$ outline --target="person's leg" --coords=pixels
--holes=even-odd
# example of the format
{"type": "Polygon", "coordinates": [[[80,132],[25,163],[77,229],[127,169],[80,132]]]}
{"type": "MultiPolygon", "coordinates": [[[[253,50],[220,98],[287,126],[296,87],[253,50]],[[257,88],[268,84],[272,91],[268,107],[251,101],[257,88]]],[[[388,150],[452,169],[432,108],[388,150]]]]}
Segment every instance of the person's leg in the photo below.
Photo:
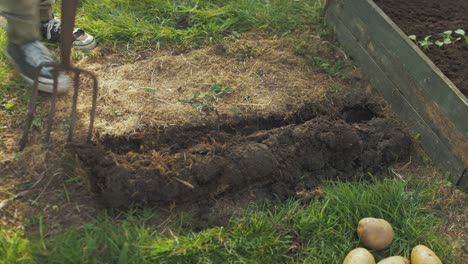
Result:
{"type": "MultiPolygon", "coordinates": [[[[44,63],[48,63],[52,62],[52,56],[49,50],[39,41],[40,37],[39,22],[39,0],[0,0],[0,9],[3,15],[7,18],[8,24],[7,32],[8,42],[5,53],[6,56],[15,67],[23,78],[31,85],[34,81],[37,67],[44,63]]],[[[45,92],[51,93],[53,90],[53,79],[54,69],[50,67],[43,67],[39,74],[38,83],[38,89],[45,92]]],[[[60,93],[67,91],[71,86],[71,78],[61,72],[58,77],[58,82],[57,86],[60,93]]]]}
{"type": "Polygon", "coordinates": [[[54,18],[53,11],[53,5],[55,2],[55,0],[40,0],[39,11],[39,18],[41,22],[45,22],[50,20],[54,18]]]}
{"type": "Polygon", "coordinates": [[[36,22],[39,21],[39,17],[38,4],[37,0],[0,0],[0,9],[3,16],[7,19],[8,23],[7,33],[8,37],[10,43],[19,44],[19,45],[40,39],[40,32],[39,27],[36,22]]]}
{"type": "MultiPolygon", "coordinates": [[[[61,22],[59,19],[54,16],[53,11],[53,5],[55,2],[55,0],[40,0],[40,14],[41,28],[41,32],[43,39],[54,42],[60,42],[61,22]]],[[[73,33],[74,39],[72,44],[75,49],[88,50],[95,48],[96,44],[94,37],[88,34],[82,29],[76,28],[73,33]]]]}

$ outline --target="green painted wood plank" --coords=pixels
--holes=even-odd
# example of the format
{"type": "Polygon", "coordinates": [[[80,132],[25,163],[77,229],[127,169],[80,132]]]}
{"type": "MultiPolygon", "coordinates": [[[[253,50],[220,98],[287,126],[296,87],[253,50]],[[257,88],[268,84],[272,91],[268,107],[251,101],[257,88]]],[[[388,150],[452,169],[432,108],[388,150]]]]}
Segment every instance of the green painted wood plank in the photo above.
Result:
{"type": "MultiPolygon", "coordinates": [[[[399,78],[401,74],[406,74],[405,79],[411,78],[415,82],[410,85],[417,85],[416,88],[420,89],[419,93],[424,94],[434,102],[450,119],[461,131],[468,134],[468,100],[419,49],[406,36],[371,0],[333,0],[334,4],[331,5],[340,17],[347,22],[347,26],[360,43],[367,46],[371,40],[375,46],[370,46],[366,48],[371,52],[375,49],[374,54],[376,59],[383,54],[387,54],[387,58],[382,58],[382,61],[386,59],[388,64],[393,63],[401,65],[401,67],[392,67],[384,69],[389,72],[392,68],[396,75],[389,75],[392,77],[399,78]]],[[[410,93],[413,88],[408,85],[399,87],[402,91],[410,93]],[[405,87],[410,87],[405,91],[405,87]]]]}
{"type": "MultiPolygon", "coordinates": [[[[386,43],[372,37],[369,33],[368,27],[356,14],[352,13],[352,9],[331,7],[342,21],[346,21],[346,26],[351,33],[380,67],[418,113],[442,140],[468,165],[468,154],[466,150],[468,147],[468,136],[457,127],[453,123],[440,109],[438,104],[431,99],[426,92],[426,87],[421,86],[404,67],[398,57],[394,56],[386,47],[386,43]]],[[[338,3],[343,0],[337,0],[338,3]]],[[[412,54],[414,57],[418,54],[412,54]]]]}
{"type": "MultiPolygon", "coordinates": [[[[458,181],[461,174],[464,170],[464,164],[457,158],[432,129],[421,117],[395,85],[387,76],[383,69],[374,61],[367,51],[367,47],[361,45],[348,29],[346,25],[348,21],[344,22],[333,12],[326,12],[327,19],[336,29],[338,39],[343,46],[347,49],[362,68],[364,72],[369,79],[373,86],[379,90],[390,104],[393,111],[397,113],[412,132],[421,134],[421,143],[428,154],[435,162],[439,164],[456,177],[455,181],[458,181]]],[[[332,0],[328,5],[333,5],[332,0]]]]}

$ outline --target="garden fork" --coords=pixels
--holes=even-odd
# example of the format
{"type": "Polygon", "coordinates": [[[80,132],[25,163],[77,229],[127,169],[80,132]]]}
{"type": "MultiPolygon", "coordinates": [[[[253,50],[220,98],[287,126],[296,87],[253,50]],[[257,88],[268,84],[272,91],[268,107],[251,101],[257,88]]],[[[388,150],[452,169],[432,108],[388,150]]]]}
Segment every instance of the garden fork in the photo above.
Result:
{"type": "Polygon", "coordinates": [[[54,67],[54,76],[53,91],[51,101],[51,106],[45,138],[46,143],[50,142],[50,137],[53,121],[55,115],[58,90],[58,75],[61,70],[69,73],[73,73],[74,77],[73,84],[74,89],[73,98],[73,102],[70,119],[70,126],[67,141],[71,142],[73,137],[73,133],[76,120],[78,93],[80,82],[80,74],[88,75],[93,80],[93,91],[92,106],[90,114],[90,120],[87,141],[91,140],[95,116],[98,87],[97,77],[91,72],[75,67],[71,65],[71,48],[73,40],[73,33],[75,18],[78,2],[77,0],[62,0],[62,18],[61,41],[61,63],[45,63],[36,68],[36,75],[33,86],[31,99],[29,103],[26,123],[19,145],[19,152],[24,149],[28,139],[28,135],[33,121],[36,109],[36,101],[38,94],[38,89],[39,73],[43,67],[54,67]]]}

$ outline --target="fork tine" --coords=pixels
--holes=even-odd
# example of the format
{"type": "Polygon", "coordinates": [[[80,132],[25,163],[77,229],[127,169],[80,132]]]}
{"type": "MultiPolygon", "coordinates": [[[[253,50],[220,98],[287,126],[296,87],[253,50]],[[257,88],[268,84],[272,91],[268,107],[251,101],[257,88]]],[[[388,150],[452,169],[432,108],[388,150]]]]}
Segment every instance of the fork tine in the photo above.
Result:
{"type": "Polygon", "coordinates": [[[98,91],[98,82],[97,78],[93,73],[89,72],[88,73],[91,77],[93,81],[93,92],[92,107],[90,115],[90,119],[89,128],[88,132],[87,141],[90,142],[92,137],[93,128],[95,117],[97,101],[98,91]]]}
{"type": "Polygon", "coordinates": [[[25,126],[23,130],[22,136],[19,143],[19,151],[21,151],[25,148],[28,138],[29,131],[31,127],[34,117],[36,109],[36,102],[38,95],[39,75],[41,70],[43,66],[41,66],[36,69],[36,73],[32,90],[32,93],[30,101],[28,107],[28,112],[25,126]]]}
{"type": "Polygon", "coordinates": [[[74,73],[74,90],[73,99],[72,110],[70,118],[70,125],[68,137],[67,141],[70,142],[72,141],[73,137],[74,128],[76,120],[77,105],[78,97],[78,90],[80,82],[80,71],[73,71],[74,73]]]}
{"type": "Polygon", "coordinates": [[[51,101],[51,105],[48,123],[47,130],[45,138],[45,142],[49,144],[50,138],[50,136],[52,128],[56,110],[56,105],[58,90],[58,81],[59,67],[56,67],[56,70],[53,71],[53,77],[54,81],[53,86],[53,92],[51,101]]]}

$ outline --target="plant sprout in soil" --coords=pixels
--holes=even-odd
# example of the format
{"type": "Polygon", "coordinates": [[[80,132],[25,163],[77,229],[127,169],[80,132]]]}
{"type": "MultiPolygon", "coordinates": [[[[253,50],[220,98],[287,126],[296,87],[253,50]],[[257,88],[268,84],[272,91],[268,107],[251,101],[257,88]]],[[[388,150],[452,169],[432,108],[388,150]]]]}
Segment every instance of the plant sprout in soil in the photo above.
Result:
{"type": "Polygon", "coordinates": [[[412,35],[408,36],[410,39],[417,43],[424,49],[428,49],[431,45],[435,44],[437,47],[441,48],[445,46],[451,45],[463,39],[465,43],[468,44],[468,37],[463,29],[458,29],[454,31],[450,30],[444,31],[443,33],[439,34],[442,38],[441,40],[437,40],[433,42],[429,39],[433,36],[429,35],[427,36],[422,40],[418,41],[416,35],[412,35]]]}

